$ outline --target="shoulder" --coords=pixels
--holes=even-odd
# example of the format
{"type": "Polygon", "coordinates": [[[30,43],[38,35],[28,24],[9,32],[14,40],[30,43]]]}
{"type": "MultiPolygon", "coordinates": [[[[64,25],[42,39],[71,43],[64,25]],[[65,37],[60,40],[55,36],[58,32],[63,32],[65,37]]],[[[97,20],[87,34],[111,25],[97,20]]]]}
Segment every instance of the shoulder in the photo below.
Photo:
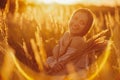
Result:
{"type": "Polygon", "coordinates": [[[62,38],[65,39],[69,37],[70,35],[70,33],[68,32],[66,32],[64,33],[62,38]]]}
{"type": "Polygon", "coordinates": [[[70,31],[69,33],[68,31],[64,33],[64,36],[70,36],[70,31]]]}
{"type": "Polygon", "coordinates": [[[74,37],[73,36],[72,41],[70,46],[78,49],[81,48],[85,47],[86,46],[86,42],[83,37],[74,37]]]}

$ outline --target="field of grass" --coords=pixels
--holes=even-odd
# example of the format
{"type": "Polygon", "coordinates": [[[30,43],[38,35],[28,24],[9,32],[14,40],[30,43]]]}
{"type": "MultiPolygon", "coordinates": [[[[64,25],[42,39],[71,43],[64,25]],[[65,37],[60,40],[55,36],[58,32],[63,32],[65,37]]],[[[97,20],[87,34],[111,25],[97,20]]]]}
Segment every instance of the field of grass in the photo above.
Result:
{"type": "MultiPolygon", "coordinates": [[[[73,11],[79,8],[83,8],[84,7],[89,8],[94,12],[95,16],[94,15],[95,20],[94,24],[92,28],[88,34],[86,36],[87,39],[96,34],[106,29],[109,29],[109,31],[106,35],[106,39],[110,39],[112,44],[108,50],[100,56],[100,62],[96,62],[91,68],[90,74],[95,75],[94,79],[87,79],[90,80],[119,80],[120,70],[120,35],[119,37],[120,31],[120,10],[118,6],[114,7],[105,8],[101,7],[93,7],[78,5],[80,4],[74,5],[68,5],[48,4],[50,5],[44,4],[39,5],[31,4],[26,4],[23,2],[13,2],[11,1],[9,5],[7,5],[5,10],[0,9],[0,80],[49,80],[80,80],[79,75],[78,77],[77,73],[68,75],[69,76],[61,76],[57,77],[53,77],[46,75],[42,72],[37,72],[38,70],[36,64],[39,64],[39,67],[41,71],[43,68],[42,63],[44,63],[47,57],[52,55],[52,50],[53,48],[57,43],[60,38],[68,29],[68,22],[71,15],[73,11]],[[105,61],[100,71],[99,70],[99,66],[105,61]],[[94,74],[97,69],[98,71],[97,75],[94,74]],[[105,56],[108,52],[109,54],[110,55],[106,56],[105,56]],[[30,66],[30,69],[26,69],[29,68],[25,66],[30,66]],[[106,57],[106,61],[104,58],[106,57]]],[[[69,67],[72,68],[72,66],[69,67]]]]}

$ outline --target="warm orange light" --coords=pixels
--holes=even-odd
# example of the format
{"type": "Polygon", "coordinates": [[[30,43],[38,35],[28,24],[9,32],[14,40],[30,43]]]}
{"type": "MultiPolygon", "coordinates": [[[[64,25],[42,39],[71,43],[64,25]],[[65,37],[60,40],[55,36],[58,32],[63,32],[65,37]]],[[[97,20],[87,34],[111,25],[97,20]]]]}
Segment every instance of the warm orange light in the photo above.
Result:
{"type": "Polygon", "coordinates": [[[103,60],[101,61],[98,68],[95,72],[95,73],[90,76],[87,80],[94,80],[94,79],[100,72],[103,68],[107,61],[110,54],[111,47],[112,43],[110,40],[104,53],[104,55],[103,60]]]}
{"type": "Polygon", "coordinates": [[[26,0],[27,2],[40,3],[44,3],[49,4],[53,3],[66,4],[72,4],[77,2],[77,0],[26,0]]]}
{"type": "Polygon", "coordinates": [[[31,2],[37,4],[43,3],[48,4],[54,3],[63,4],[74,4],[78,3],[86,5],[95,5],[99,6],[104,5],[111,6],[120,5],[120,1],[118,0],[26,0],[27,2],[31,2]]]}

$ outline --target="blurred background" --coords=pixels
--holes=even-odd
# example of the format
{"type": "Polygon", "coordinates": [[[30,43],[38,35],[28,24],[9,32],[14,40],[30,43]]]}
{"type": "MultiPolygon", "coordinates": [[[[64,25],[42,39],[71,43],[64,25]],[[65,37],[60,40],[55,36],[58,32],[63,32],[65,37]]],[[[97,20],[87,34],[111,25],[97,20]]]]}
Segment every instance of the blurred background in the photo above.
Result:
{"type": "MultiPolygon", "coordinates": [[[[73,11],[80,8],[87,8],[91,10],[95,15],[95,21],[93,27],[89,33],[86,36],[87,39],[96,34],[106,29],[107,29],[111,30],[107,33],[107,39],[111,39],[112,43],[111,49],[108,49],[104,54],[99,57],[101,57],[97,63],[96,61],[92,67],[91,66],[92,70],[90,72],[93,76],[97,69],[98,71],[94,78],[90,79],[91,80],[120,80],[120,76],[119,78],[120,72],[120,35],[119,37],[120,31],[120,0],[0,0],[0,80],[49,80],[54,80],[58,79],[55,77],[51,77],[47,75],[40,71],[43,70],[43,65],[41,65],[45,63],[46,58],[52,55],[52,50],[53,48],[57,43],[60,38],[68,29],[68,22],[73,11]],[[99,71],[99,66],[103,67],[99,71]],[[106,54],[108,55],[103,55],[106,54]]],[[[75,75],[73,76],[61,77],[60,76],[58,80],[72,80],[68,77],[73,77],[73,80],[79,80],[79,76],[75,75]]]]}

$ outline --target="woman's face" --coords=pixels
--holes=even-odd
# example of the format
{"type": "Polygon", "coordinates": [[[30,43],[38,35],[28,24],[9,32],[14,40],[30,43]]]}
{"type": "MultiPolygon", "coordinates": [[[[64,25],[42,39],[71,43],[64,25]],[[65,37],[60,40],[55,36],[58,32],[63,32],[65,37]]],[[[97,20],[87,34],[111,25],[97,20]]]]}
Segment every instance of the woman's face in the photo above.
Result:
{"type": "Polygon", "coordinates": [[[86,13],[82,12],[78,12],[74,14],[73,15],[71,18],[69,25],[70,33],[74,35],[79,35],[83,30],[86,26],[88,21],[88,17],[86,13]]]}

